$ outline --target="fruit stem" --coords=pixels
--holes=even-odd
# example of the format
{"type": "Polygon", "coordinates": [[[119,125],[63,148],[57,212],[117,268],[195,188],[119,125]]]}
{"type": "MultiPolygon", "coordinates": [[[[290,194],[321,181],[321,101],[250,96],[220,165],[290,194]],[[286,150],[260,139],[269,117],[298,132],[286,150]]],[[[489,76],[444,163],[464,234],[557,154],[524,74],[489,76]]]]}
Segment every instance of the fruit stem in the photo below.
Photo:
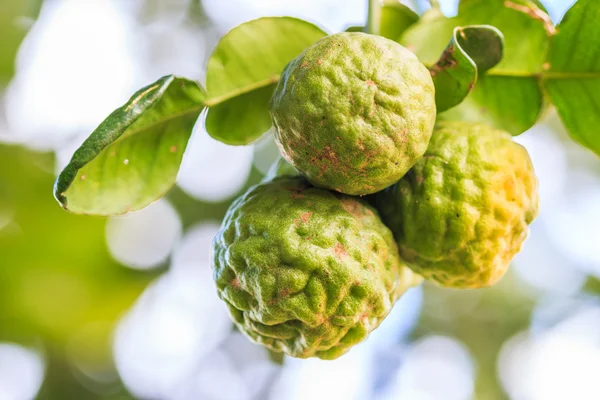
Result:
{"type": "Polygon", "coordinates": [[[437,0],[429,0],[431,7],[439,10],[441,8],[440,5],[439,1],[437,0]]]}
{"type": "Polygon", "coordinates": [[[382,5],[381,0],[368,0],[368,11],[367,24],[366,29],[368,33],[378,35],[380,32],[380,25],[381,13],[382,5]]]}

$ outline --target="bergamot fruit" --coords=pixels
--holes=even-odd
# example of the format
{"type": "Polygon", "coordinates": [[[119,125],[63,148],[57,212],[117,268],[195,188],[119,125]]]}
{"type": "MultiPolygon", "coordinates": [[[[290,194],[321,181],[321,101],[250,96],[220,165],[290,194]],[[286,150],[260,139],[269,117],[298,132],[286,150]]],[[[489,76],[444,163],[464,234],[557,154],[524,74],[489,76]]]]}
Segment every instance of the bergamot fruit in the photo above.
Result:
{"type": "Polygon", "coordinates": [[[442,123],[434,131],[430,145],[424,157],[396,184],[375,196],[377,206],[384,220],[394,233],[398,243],[401,256],[413,270],[442,286],[461,288],[477,288],[491,285],[498,281],[506,271],[514,255],[519,251],[528,231],[528,225],[537,215],[538,204],[537,181],[529,156],[525,148],[514,142],[509,134],[481,124],[459,123],[442,123]]]}
{"type": "Polygon", "coordinates": [[[275,138],[284,157],[315,185],[351,195],[363,195],[377,192],[399,180],[425,151],[429,142],[436,115],[433,83],[429,71],[411,52],[397,43],[383,37],[361,33],[340,33],[323,38],[312,45],[286,66],[271,100],[270,111],[275,129],[275,138]]]}
{"type": "Polygon", "coordinates": [[[219,295],[227,304],[232,318],[240,330],[256,342],[294,357],[304,358],[314,356],[324,359],[337,358],[366,337],[387,315],[396,299],[409,287],[418,283],[422,280],[401,262],[391,231],[382,223],[375,209],[358,199],[313,187],[303,178],[283,178],[255,186],[232,204],[213,243],[214,275],[219,295]]]}

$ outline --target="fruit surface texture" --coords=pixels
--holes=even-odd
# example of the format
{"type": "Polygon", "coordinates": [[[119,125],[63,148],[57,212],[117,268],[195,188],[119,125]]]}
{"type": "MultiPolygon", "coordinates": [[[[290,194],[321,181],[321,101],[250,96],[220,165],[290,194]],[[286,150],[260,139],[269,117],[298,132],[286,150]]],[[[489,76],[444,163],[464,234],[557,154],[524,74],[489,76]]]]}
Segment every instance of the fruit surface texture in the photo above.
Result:
{"type": "Polygon", "coordinates": [[[282,74],[270,103],[270,110],[275,130],[275,137],[284,157],[315,185],[351,195],[363,195],[377,192],[399,180],[425,151],[430,139],[436,115],[434,87],[429,71],[411,52],[397,43],[379,36],[355,32],[330,35],[316,42],[288,64],[282,74]]]}
{"type": "Polygon", "coordinates": [[[519,250],[528,233],[528,226],[537,215],[538,205],[537,181],[527,150],[514,142],[509,134],[481,124],[457,123],[440,123],[435,129],[427,152],[397,184],[376,195],[376,204],[384,220],[393,231],[402,257],[413,270],[442,286],[461,288],[478,288],[492,285],[504,275],[513,257],[519,250]]]}
{"type": "Polygon", "coordinates": [[[335,359],[367,337],[389,313],[396,299],[409,287],[419,283],[422,279],[403,264],[399,257],[392,233],[381,221],[376,210],[361,200],[313,187],[303,178],[283,178],[256,185],[233,203],[225,218],[220,231],[213,241],[213,271],[219,295],[227,304],[232,318],[240,330],[256,342],[294,357],[305,358],[314,356],[324,359],[335,359]]]}

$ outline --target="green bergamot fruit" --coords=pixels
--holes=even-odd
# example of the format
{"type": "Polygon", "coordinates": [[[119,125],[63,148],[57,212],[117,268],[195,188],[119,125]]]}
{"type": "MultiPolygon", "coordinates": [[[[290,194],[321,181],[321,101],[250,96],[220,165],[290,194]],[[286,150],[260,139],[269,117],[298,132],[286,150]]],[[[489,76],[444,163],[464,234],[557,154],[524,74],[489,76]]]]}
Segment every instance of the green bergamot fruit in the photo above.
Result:
{"type": "Polygon", "coordinates": [[[514,142],[509,134],[481,124],[442,123],[435,129],[427,152],[398,183],[375,196],[377,206],[384,220],[394,233],[398,243],[401,256],[413,270],[442,286],[461,288],[477,288],[492,285],[504,275],[514,255],[518,253],[528,232],[528,226],[537,215],[538,204],[537,181],[529,156],[525,148],[514,142]]]}
{"type": "Polygon", "coordinates": [[[256,185],[232,204],[213,243],[214,275],[219,295],[227,304],[232,318],[240,330],[256,342],[294,357],[304,358],[315,356],[324,359],[337,358],[366,337],[389,313],[396,299],[406,290],[423,280],[401,262],[391,231],[382,223],[375,209],[358,199],[313,187],[303,178],[284,178],[256,185]]]}
{"type": "Polygon", "coordinates": [[[363,195],[377,192],[399,180],[425,151],[430,139],[436,115],[433,83],[429,71],[411,52],[397,43],[382,37],[361,33],[341,33],[325,37],[309,47],[285,67],[270,103],[270,111],[275,129],[275,138],[284,157],[315,185],[351,195],[363,195]]]}

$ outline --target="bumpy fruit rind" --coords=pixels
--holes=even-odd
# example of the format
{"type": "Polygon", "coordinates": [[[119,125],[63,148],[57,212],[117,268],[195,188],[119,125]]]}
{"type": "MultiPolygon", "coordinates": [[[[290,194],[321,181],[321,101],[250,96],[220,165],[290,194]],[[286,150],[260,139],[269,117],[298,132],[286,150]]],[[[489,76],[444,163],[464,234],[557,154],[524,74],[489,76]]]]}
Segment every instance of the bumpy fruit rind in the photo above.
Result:
{"type": "Polygon", "coordinates": [[[403,176],[427,148],[436,116],[434,86],[429,72],[414,54],[397,43],[382,37],[360,33],[340,33],[323,38],[309,47],[286,66],[269,105],[275,131],[275,138],[284,157],[315,185],[351,195],[362,195],[374,193],[394,183],[403,176]]]}
{"type": "Polygon", "coordinates": [[[461,288],[478,288],[492,285],[504,275],[514,255],[518,253],[528,232],[528,225],[536,217],[538,209],[537,181],[527,150],[514,142],[509,134],[481,124],[444,122],[435,128],[427,153],[398,183],[376,195],[376,204],[384,220],[395,234],[401,255],[413,270],[442,286],[461,288]]]}
{"type": "Polygon", "coordinates": [[[304,358],[314,356],[324,359],[337,358],[366,337],[387,316],[395,301],[407,288],[422,280],[401,262],[391,231],[382,223],[376,211],[361,200],[315,188],[302,178],[291,178],[272,181],[255,186],[233,203],[225,218],[220,231],[213,241],[214,263],[214,274],[219,295],[227,304],[234,322],[250,338],[276,351],[284,352],[293,357],[304,358]]]}

